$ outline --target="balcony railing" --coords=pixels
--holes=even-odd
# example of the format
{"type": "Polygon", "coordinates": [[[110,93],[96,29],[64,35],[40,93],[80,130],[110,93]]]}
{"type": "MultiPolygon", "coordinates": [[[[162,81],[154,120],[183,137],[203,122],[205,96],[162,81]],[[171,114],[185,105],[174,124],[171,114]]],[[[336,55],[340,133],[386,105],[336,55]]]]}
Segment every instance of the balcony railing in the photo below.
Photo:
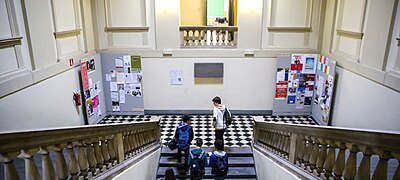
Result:
{"type": "Polygon", "coordinates": [[[263,121],[261,117],[255,117],[254,136],[254,145],[256,149],[268,150],[266,152],[278,155],[279,159],[283,159],[282,163],[292,167],[296,167],[293,171],[303,172],[309,175],[306,179],[371,179],[371,174],[373,179],[388,179],[388,161],[392,160],[390,166],[392,171],[393,179],[400,179],[400,164],[395,169],[396,163],[400,161],[400,132],[382,132],[331,127],[327,127],[304,125],[297,125],[267,122],[263,121]],[[371,172],[371,162],[379,157],[379,160],[375,169],[371,172]],[[357,166],[357,156],[363,160],[357,166]]]}
{"type": "Polygon", "coordinates": [[[140,154],[147,148],[155,145],[159,145],[160,134],[159,123],[159,118],[154,117],[149,122],[129,123],[105,125],[94,125],[69,128],[51,129],[11,133],[0,133],[0,161],[4,166],[4,177],[0,177],[0,179],[20,179],[14,161],[20,158],[24,159],[25,179],[89,179],[101,176],[101,180],[109,170],[116,172],[117,167],[122,168],[117,164],[128,161],[140,154]],[[40,161],[32,157],[41,155],[41,163],[35,161],[40,161]],[[42,164],[39,169],[35,164],[42,164]],[[37,170],[42,169],[41,173],[37,170]],[[54,162],[55,168],[53,166],[54,162]]]}
{"type": "Polygon", "coordinates": [[[237,48],[237,37],[238,27],[232,26],[180,26],[181,40],[181,47],[184,48],[237,48]]]}

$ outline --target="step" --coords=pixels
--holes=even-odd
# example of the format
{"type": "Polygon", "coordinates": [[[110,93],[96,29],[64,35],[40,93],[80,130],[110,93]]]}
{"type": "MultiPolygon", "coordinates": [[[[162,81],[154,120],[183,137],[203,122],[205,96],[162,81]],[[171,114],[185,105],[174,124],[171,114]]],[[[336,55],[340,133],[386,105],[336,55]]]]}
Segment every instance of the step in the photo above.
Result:
{"type": "MultiPolygon", "coordinates": [[[[253,157],[253,153],[251,147],[225,147],[224,149],[228,154],[229,157],[253,157]]],[[[177,150],[172,151],[167,147],[162,147],[161,154],[161,156],[174,156],[176,153],[177,155],[177,150]]],[[[203,149],[203,151],[210,152],[214,151],[216,149],[212,147],[206,147],[201,149],[203,149]]],[[[190,148],[193,149],[195,148],[190,148]]]]}
{"type": "MultiPolygon", "coordinates": [[[[254,161],[253,157],[229,157],[229,162],[228,166],[231,167],[254,167],[254,161]]],[[[177,164],[177,159],[173,156],[162,156],[161,158],[160,156],[159,166],[162,167],[183,167],[183,162],[181,166],[177,164]]],[[[183,159],[182,157],[182,163],[183,161],[184,157],[183,159]]]]}
{"type": "MultiPolygon", "coordinates": [[[[242,178],[256,178],[256,174],[255,169],[254,167],[230,167],[229,170],[227,177],[228,178],[235,178],[233,179],[242,178]]],[[[171,167],[174,171],[176,177],[179,178],[189,178],[190,176],[184,174],[183,169],[178,170],[178,168],[176,167],[171,167]]],[[[157,178],[163,177],[165,173],[165,172],[168,167],[159,167],[158,170],[157,174],[157,178]]],[[[206,167],[205,170],[205,175],[202,177],[207,178],[212,178],[215,176],[211,175],[211,169],[210,167],[206,167]]]]}

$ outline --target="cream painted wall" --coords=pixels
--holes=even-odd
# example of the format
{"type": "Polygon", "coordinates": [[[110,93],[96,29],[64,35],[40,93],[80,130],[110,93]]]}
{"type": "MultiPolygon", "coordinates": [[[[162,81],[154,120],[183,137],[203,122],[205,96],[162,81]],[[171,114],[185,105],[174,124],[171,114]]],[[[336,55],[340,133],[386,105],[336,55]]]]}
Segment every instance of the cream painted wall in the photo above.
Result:
{"type": "Polygon", "coordinates": [[[278,164],[271,159],[264,155],[260,152],[256,150],[253,151],[253,152],[256,168],[257,175],[257,179],[268,180],[300,180],[300,178],[299,178],[278,164]]]}
{"type": "Polygon", "coordinates": [[[156,49],[178,49],[180,46],[180,42],[179,21],[179,9],[180,5],[179,0],[167,0],[169,1],[161,0],[155,0],[155,12],[156,42],[156,49]]]}
{"type": "Polygon", "coordinates": [[[151,180],[156,179],[156,176],[158,168],[158,163],[160,156],[160,149],[155,151],[141,160],[137,163],[133,165],[128,169],[124,171],[120,174],[117,176],[112,179],[114,180],[125,180],[129,179],[142,180],[151,180]]]}
{"type": "MultiPolygon", "coordinates": [[[[83,118],[81,110],[82,106],[76,108],[73,102],[72,96],[74,91],[80,90],[79,84],[79,72],[80,66],[74,68],[55,76],[29,87],[0,99],[0,131],[21,130],[70,126],[80,125],[84,124],[83,118]]],[[[96,55],[95,58],[97,71],[101,71],[100,55],[96,55]]],[[[105,112],[104,96],[101,91],[100,96],[100,104],[102,108],[102,112],[105,112]]]]}
{"type": "Polygon", "coordinates": [[[332,114],[333,126],[370,129],[383,130],[393,130],[400,131],[400,113],[399,109],[400,105],[400,93],[360,76],[342,68],[338,67],[337,72],[338,80],[337,78],[336,91],[334,97],[333,116],[332,114]]]}
{"type": "Polygon", "coordinates": [[[262,9],[263,0],[255,0],[249,1],[243,0],[239,0],[238,9],[238,49],[261,49],[261,39],[262,19],[263,7],[262,9]]]}
{"type": "Polygon", "coordinates": [[[198,26],[201,25],[205,26],[205,20],[206,14],[205,0],[189,0],[191,1],[185,0],[180,0],[180,25],[194,25],[198,26]]]}
{"type": "Polygon", "coordinates": [[[272,106],[274,91],[274,83],[276,67],[276,58],[172,58],[143,58],[143,90],[145,95],[144,102],[145,109],[150,110],[209,110],[212,108],[211,99],[217,95],[221,97],[224,104],[228,105],[232,110],[271,110],[272,106]],[[194,63],[214,63],[219,62],[224,63],[224,83],[220,85],[194,85],[194,63]],[[183,70],[183,85],[170,85],[170,70],[183,70]]]}

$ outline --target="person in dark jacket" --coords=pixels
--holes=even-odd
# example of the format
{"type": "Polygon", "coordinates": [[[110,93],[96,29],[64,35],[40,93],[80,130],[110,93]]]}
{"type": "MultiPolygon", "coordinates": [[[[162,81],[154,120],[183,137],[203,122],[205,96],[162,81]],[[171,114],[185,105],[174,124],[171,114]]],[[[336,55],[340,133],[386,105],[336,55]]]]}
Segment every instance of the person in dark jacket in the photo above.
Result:
{"type": "Polygon", "coordinates": [[[190,125],[190,122],[191,120],[189,115],[183,115],[182,120],[184,121],[178,125],[175,132],[175,138],[178,142],[178,150],[177,155],[178,159],[178,163],[181,163],[181,157],[182,151],[184,151],[185,163],[185,172],[188,172],[187,165],[188,158],[190,147],[191,141],[193,140],[194,136],[193,129],[190,125]]]}
{"type": "Polygon", "coordinates": [[[211,174],[215,175],[215,180],[224,180],[227,173],[229,171],[228,166],[228,155],[224,150],[224,146],[223,141],[218,139],[218,140],[215,141],[215,147],[217,150],[213,152],[210,156],[209,166],[212,168],[211,174]],[[221,164],[224,164],[224,168],[221,169],[221,164]]]}
{"type": "Polygon", "coordinates": [[[187,169],[194,165],[190,164],[192,163],[192,159],[197,158],[199,163],[200,163],[202,172],[199,176],[198,174],[197,176],[191,173],[190,178],[192,180],[201,180],[203,175],[204,175],[206,165],[207,166],[208,166],[207,157],[207,152],[203,151],[201,148],[203,144],[203,140],[201,138],[197,138],[195,143],[196,147],[195,149],[191,150],[190,155],[187,162],[188,166],[187,169]]]}

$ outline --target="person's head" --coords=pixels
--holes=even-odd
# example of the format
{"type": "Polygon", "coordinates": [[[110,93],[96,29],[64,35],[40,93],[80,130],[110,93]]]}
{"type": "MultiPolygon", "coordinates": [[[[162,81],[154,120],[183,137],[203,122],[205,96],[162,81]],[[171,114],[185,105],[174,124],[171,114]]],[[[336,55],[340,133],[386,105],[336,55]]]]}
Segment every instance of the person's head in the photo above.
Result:
{"type": "Polygon", "coordinates": [[[216,106],[221,104],[221,98],[217,96],[213,98],[212,101],[215,107],[216,106]]]}
{"type": "Polygon", "coordinates": [[[203,140],[201,138],[197,138],[195,143],[196,147],[200,147],[198,148],[202,147],[203,143],[203,140]]]}
{"type": "Polygon", "coordinates": [[[167,180],[176,180],[176,178],[174,174],[174,170],[172,168],[168,168],[165,172],[165,174],[164,179],[167,180]]]}
{"type": "Polygon", "coordinates": [[[191,119],[189,115],[183,115],[182,117],[182,121],[185,123],[189,124],[191,119]]]}
{"type": "Polygon", "coordinates": [[[214,142],[215,148],[218,150],[222,150],[220,151],[224,150],[224,145],[222,140],[219,139],[215,140],[215,144],[214,142]]]}

